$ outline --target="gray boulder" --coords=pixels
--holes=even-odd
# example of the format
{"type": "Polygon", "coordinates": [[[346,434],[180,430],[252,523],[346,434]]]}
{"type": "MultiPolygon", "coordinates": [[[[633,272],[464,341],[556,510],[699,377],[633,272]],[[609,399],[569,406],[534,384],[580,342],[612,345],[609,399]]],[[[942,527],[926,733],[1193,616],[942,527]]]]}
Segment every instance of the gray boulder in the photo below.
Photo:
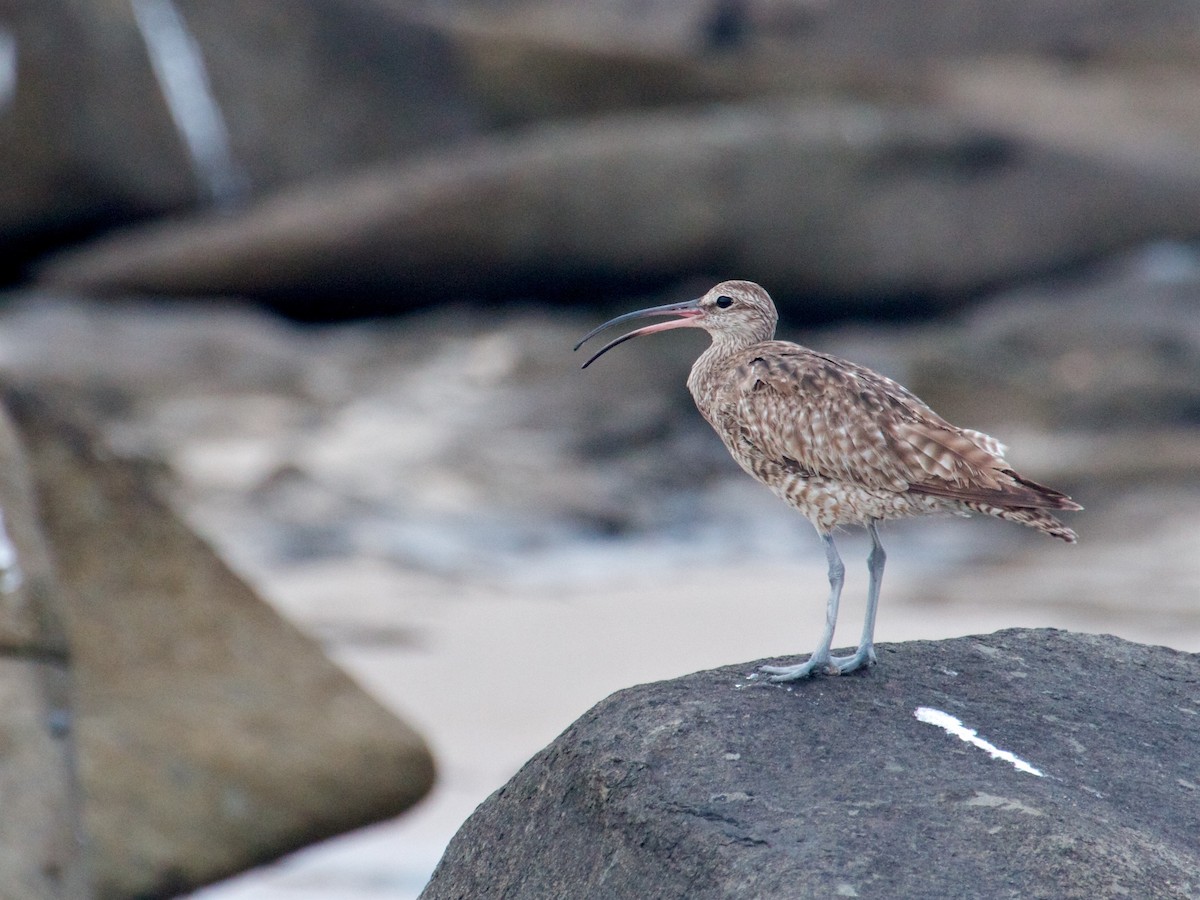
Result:
{"type": "Polygon", "coordinates": [[[589,711],[480,807],[454,838],[422,898],[687,898],[968,897],[1143,898],[1196,897],[1200,882],[1200,657],[1105,636],[1011,629],[986,636],[886,646],[879,666],[860,677],[820,678],[786,688],[747,678],[758,663],[733,666],[618,692],[589,711]],[[954,719],[989,743],[999,756],[950,732],[954,719]]]}
{"type": "Polygon", "coordinates": [[[803,296],[811,314],[815,295],[867,306],[914,295],[946,299],[1008,280],[1044,273],[1151,237],[1185,233],[1200,226],[1200,179],[1150,176],[974,126],[931,109],[899,110],[863,105],[762,105],[654,113],[538,129],[519,137],[491,140],[463,150],[280,194],[241,215],[146,226],[68,251],[41,267],[42,280],[84,291],[251,295],[278,299],[317,298],[331,314],[329,297],[376,290],[390,308],[466,295],[519,295],[604,283],[651,285],[692,276],[752,277],[768,285],[784,305],[803,296]]]}
{"type": "Polygon", "coordinates": [[[55,559],[75,690],[73,728],[93,884],[99,898],[165,897],[233,874],[325,837],[397,815],[427,793],[433,778],[433,762],[421,736],[379,704],[250,589],[174,514],[161,496],[153,469],[114,457],[78,405],[57,392],[9,386],[2,396],[28,451],[43,530],[55,559]]]}
{"type": "Polygon", "coordinates": [[[76,776],[77,763],[70,725],[74,706],[69,652],[63,624],[62,600],[39,522],[34,488],[24,450],[9,418],[0,411],[0,612],[0,818],[0,897],[28,900],[81,900],[90,896],[82,835],[82,801],[76,776]]]}
{"type": "Polygon", "coordinates": [[[232,204],[298,180],[324,176],[462,138],[477,128],[477,109],[460,77],[456,51],[438,30],[411,21],[399,11],[350,0],[267,0],[255,3],[142,0],[132,4],[76,0],[11,0],[0,6],[0,28],[19,63],[10,96],[0,98],[0,242],[10,265],[15,253],[87,229],[219,200],[232,204]],[[199,90],[189,90],[186,126],[171,110],[151,62],[153,47],[179,36],[163,25],[163,10],[173,8],[202,62],[213,102],[226,132],[222,152],[208,150],[199,163],[188,153],[187,126],[209,131],[199,90]],[[139,21],[137,10],[151,13],[139,21]]]}

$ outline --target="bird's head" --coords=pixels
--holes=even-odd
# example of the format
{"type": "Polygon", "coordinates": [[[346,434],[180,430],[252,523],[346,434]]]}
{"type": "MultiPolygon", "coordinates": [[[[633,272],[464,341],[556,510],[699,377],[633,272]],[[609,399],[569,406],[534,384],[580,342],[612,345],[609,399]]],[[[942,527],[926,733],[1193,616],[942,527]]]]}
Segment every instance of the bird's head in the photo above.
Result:
{"type": "Polygon", "coordinates": [[[609,350],[634,337],[676,328],[691,327],[704,328],[717,341],[739,347],[770,339],[774,334],[778,316],[774,304],[766,290],[753,282],[733,280],[719,283],[699,299],[649,308],[621,315],[604,323],[591,331],[575,346],[576,350],[595,335],[612,326],[640,318],[671,315],[678,317],[668,321],[636,329],[606,344],[583,364],[583,369],[609,350]]]}

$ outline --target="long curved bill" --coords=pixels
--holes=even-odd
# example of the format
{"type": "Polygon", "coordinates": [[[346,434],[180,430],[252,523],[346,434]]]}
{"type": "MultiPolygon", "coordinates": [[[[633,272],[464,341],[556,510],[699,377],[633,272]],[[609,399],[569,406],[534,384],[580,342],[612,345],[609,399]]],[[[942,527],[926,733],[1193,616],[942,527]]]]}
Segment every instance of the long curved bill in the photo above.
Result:
{"type": "Polygon", "coordinates": [[[679,318],[637,329],[611,341],[590,357],[580,368],[585,369],[598,358],[615,347],[635,337],[681,327],[696,327],[697,319],[705,314],[697,299],[679,303],[668,304],[627,313],[614,318],[589,331],[574,347],[575,352],[586,342],[599,333],[610,327],[639,318],[668,315],[675,315],[679,318]]]}

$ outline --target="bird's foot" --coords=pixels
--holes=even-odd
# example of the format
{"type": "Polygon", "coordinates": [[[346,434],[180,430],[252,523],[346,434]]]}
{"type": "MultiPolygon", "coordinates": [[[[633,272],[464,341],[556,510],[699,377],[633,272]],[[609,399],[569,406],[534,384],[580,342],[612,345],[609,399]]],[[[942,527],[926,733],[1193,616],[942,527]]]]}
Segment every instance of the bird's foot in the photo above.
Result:
{"type": "Polygon", "coordinates": [[[837,674],[846,674],[866,666],[871,666],[877,664],[877,658],[872,644],[868,643],[860,646],[853,655],[845,657],[832,657],[829,662],[831,671],[837,674]]]}
{"type": "Polygon", "coordinates": [[[770,676],[768,680],[774,683],[785,683],[803,679],[817,673],[836,674],[837,670],[833,665],[836,661],[827,654],[820,655],[814,654],[810,659],[803,663],[791,666],[763,666],[758,670],[770,676]]]}

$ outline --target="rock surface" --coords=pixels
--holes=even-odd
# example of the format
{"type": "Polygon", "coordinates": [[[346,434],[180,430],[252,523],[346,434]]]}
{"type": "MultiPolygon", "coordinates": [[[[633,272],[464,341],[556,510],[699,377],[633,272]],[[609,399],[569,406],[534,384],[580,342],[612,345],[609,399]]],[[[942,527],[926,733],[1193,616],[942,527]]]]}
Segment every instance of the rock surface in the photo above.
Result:
{"type": "Polygon", "coordinates": [[[229,875],[330,835],[396,815],[420,799],[432,782],[432,760],[420,737],[360,689],[311,642],[256,596],[163,502],[147,468],[114,458],[69,402],[48,392],[8,388],[3,396],[29,452],[41,515],[66,600],[63,613],[76,685],[74,732],[84,798],[84,823],[98,897],[164,897],[229,875]]]}
{"type": "Polygon", "coordinates": [[[691,277],[756,273],[783,306],[802,297],[810,315],[825,296],[868,307],[901,297],[956,297],[1005,280],[1045,273],[1154,237],[1185,234],[1200,221],[1200,179],[1159,178],[972,126],[932,109],[916,110],[841,104],[765,104],[665,112],[538,129],[518,137],[481,141],[469,148],[279,195],[239,216],[146,226],[66,252],[41,268],[41,279],[57,286],[86,291],[250,295],[281,299],[327,297],[375,291],[389,309],[466,296],[526,296],[601,283],[652,287],[691,277]]]}
{"type": "Polygon", "coordinates": [[[63,625],[62,593],[58,590],[41,530],[27,460],[9,417],[0,412],[0,588],[0,799],[0,896],[25,900],[82,900],[89,895],[82,831],[82,810],[70,724],[73,704],[69,657],[63,625]]]}
{"type": "Polygon", "coordinates": [[[1052,631],[1008,630],[989,635],[882,647],[881,665],[861,677],[821,678],[786,688],[746,678],[758,663],[729,667],[621,691],[594,707],[480,807],[455,837],[422,898],[646,897],[695,898],[878,896],[931,897],[1195,897],[1200,889],[1200,657],[1113,638],[1052,631]],[[1016,759],[997,758],[915,715],[920,708],[942,711],[1016,759]]]}

